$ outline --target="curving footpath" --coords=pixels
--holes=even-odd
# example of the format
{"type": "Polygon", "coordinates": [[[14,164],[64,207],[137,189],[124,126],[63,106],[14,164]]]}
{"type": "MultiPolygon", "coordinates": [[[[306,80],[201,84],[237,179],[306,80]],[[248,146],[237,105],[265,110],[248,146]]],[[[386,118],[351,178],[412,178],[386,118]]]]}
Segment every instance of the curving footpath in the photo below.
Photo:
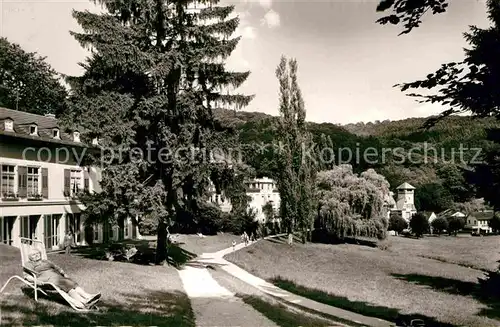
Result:
{"type": "MultiPolygon", "coordinates": [[[[267,294],[279,298],[284,301],[294,304],[294,305],[326,314],[330,316],[336,317],[359,324],[372,327],[384,327],[395,326],[395,323],[372,317],[365,316],[349,311],[341,309],[320,303],[294,294],[277,287],[270,283],[258,277],[251,274],[223,258],[227,254],[233,252],[232,247],[213,253],[205,253],[192,262],[206,266],[212,265],[220,267],[224,271],[267,294]]],[[[235,246],[235,251],[245,247],[245,243],[241,243],[235,246]]],[[[258,241],[249,243],[250,245],[258,241]]],[[[207,275],[210,272],[206,271],[207,275]]]]}
{"type": "Polygon", "coordinates": [[[235,296],[235,294],[219,284],[212,276],[203,264],[197,264],[196,261],[192,261],[183,268],[178,270],[179,275],[181,279],[186,293],[190,299],[191,303],[196,319],[196,326],[243,326],[253,327],[257,326],[278,327],[275,323],[270,320],[235,296]]]}

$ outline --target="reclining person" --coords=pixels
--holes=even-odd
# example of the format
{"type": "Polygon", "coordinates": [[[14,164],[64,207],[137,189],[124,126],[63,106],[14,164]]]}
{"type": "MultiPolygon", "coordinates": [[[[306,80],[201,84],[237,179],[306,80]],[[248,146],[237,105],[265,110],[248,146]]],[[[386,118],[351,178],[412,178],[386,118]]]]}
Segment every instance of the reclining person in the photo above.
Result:
{"type": "Polygon", "coordinates": [[[76,307],[82,309],[87,308],[96,303],[102,294],[98,293],[93,295],[86,292],[74,281],[68,277],[62,269],[50,261],[41,259],[41,251],[34,249],[29,255],[29,260],[25,265],[26,268],[34,271],[37,275],[37,280],[41,282],[52,283],[68,294],[74,300],[73,303],[76,307]]]}

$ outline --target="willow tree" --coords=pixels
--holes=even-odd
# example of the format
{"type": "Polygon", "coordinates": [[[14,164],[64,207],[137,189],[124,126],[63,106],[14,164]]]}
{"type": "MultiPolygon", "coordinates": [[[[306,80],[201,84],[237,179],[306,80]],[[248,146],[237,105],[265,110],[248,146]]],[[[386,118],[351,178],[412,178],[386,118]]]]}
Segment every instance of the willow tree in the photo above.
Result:
{"type": "Polygon", "coordinates": [[[304,243],[308,229],[312,229],[314,214],[314,196],[315,164],[313,145],[312,135],[307,129],[305,120],[306,114],[304,103],[298,83],[297,73],[298,65],[295,59],[288,60],[283,56],[277,68],[276,73],[280,86],[280,117],[277,124],[277,137],[279,149],[277,157],[277,184],[280,195],[280,217],[287,232],[289,245],[293,242],[293,233],[297,230],[301,230],[304,243]]]}
{"type": "Polygon", "coordinates": [[[332,235],[339,239],[352,236],[376,237],[380,239],[385,238],[388,225],[387,220],[383,213],[385,195],[389,192],[389,183],[380,175],[371,169],[358,176],[354,173],[351,165],[344,165],[335,166],[332,170],[319,172],[317,178],[318,187],[317,196],[319,200],[318,207],[318,226],[325,229],[332,235]]]}
{"type": "Polygon", "coordinates": [[[68,79],[73,88],[72,109],[65,121],[82,127],[82,137],[89,141],[97,137],[104,156],[96,157],[103,169],[101,185],[102,193],[87,201],[86,205],[93,208],[92,213],[113,211],[118,220],[153,213],[158,220],[157,264],[164,263],[166,258],[167,228],[182,219],[187,219],[185,213],[196,211],[209,188],[209,180],[214,170],[233,169],[237,163],[232,160],[223,133],[229,133],[214,119],[213,108],[220,107],[238,109],[248,104],[252,97],[233,93],[249,76],[249,72],[233,72],[226,69],[224,62],[238,44],[239,37],[232,37],[240,21],[237,17],[230,18],[235,6],[217,6],[218,1],[116,0],[97,1],[103,6],[104,12],[98,13],[75,11],[73,15],[82,29],[83,33],[71,33],[83,46],[92,50],[90,57],[82,65],[85,70],[83,76],[68,79]],[[216,148],[225,150],[220,161],[213,158],[213,154],[216,148]]]}

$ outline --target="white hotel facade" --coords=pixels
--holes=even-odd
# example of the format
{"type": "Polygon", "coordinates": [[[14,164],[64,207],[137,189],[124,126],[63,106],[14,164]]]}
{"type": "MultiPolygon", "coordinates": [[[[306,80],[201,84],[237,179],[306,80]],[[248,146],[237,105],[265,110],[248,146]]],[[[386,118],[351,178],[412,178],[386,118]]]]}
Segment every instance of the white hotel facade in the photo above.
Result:
{"type": "Polygon", "coordinates": [[[138,228],[129,220],[122,229],[108,224],[92,226],[86,235],[81,213],[84,207],[76,198],[78,192],[85,189],[91,192],[99,192],[100,171],[93,167],[83,167],[78,164],[82,153],[90,148],[81,142],[79,132],[63,133],[53,115],[42,116],[0,107],[0,242],[16,247],[20,245],[20,237],[35,238],[43,240],[48,251],[60,249],[66,230],[73,230],[75,243],[84,246],[90,238],[94,242],[132,238],[140,238],[138,228]]]}
{"type": "MultiPolygon", "coordinates": [[[[279,213],[280,197],[275,180],[266,177],[249,180],[245,182],[246,189],[246,193],[250,198],[249,209],[253,209],[256,214],[255,220],[261,223],[266,222],[266,216],[262,208],[269,202],[273,207],[275,214],[279,213]]],[[[230,212],[232,208],[229,198],[222,193],[221,194],[217,194],[214,187],[212,187],[212,194],[210,200],[210,202],[218,204],[223,212],[230,212]]]]}

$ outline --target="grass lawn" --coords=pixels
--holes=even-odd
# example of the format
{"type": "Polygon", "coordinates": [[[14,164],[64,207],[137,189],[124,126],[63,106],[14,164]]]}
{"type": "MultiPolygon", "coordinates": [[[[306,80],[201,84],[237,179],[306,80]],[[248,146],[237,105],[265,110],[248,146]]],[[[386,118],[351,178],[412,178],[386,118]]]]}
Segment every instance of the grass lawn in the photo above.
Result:
{"type": "Polygon", "coordinates": [[[237,294],[236,296],[240,297],[244,302],[278,325],[284,327],[323,327],[333,326],[331,321],[321,319],[306,315],[302,312],[298,311],[294,311],[277,301],[265,300],[261,299],[261,297],[253,295],[247,295],[237,294]]]}
{"type": "MultiPolygon", "coordinates": [[[[149,266],[87,259],[79,256],[67,256],[63,254],[49,254],[49,259],[60,266],[85,289],[90,292],[102,292],[102,298],[99,304],[100,312],[78,313],[67,305],[58,303],[58,299],[47,299],[40,295],[39,302],[35,302],[29,291],[23,292],[19,281],[12,282],[0,296],[0,325],[36,325],[81,326],[97,325],[108,326],[152,326],[195,326],[195,318],[188,298],[183,290],[181,281],[175,269],[171,267],[149,266]]],[[[21,273],[19,249],[0,244],[0,284],[4,284],[11,275],[21,273]]]]}
{"type": "Polygon", "coordinates": [[[500,303],[481,298],[476,292],[477,278],[483,276],[483,271],[465,267],[470,266],[483,269],[492,269],[496,267],[500,242],[500,237],[473,238],[469,237],[430,237],[418,240],[391,236],[387,241],[391,244],[388,250],[348,244],[338,245],[310,244],[303,245],[298,243],[291,247],[281,240],[264,241],[226,256],[228,260],[257,275],[301,295],[363,314],[374,316],[393,321],[399,316],[410,316],[424,318],[427,322],[427,326],[441,326],[439,322],[460,326],[498,326],[500,322],[500,303]]]}
{"type": "Polygon", "coordinates": [[[401,237],[394,238],[390,238],[391,250],[397,253],[406,253],[410,251],[413,254],[420,256],[473,268],[479,270],[495,270],[498,266],[498,260],[500,260],[500,236],[474,237],[467,235],[460,235],[456,237],[450,236],[428,237],[424,238],[425,241],[401,237]]]}
{"type": "MultiPolygon", "coordinates": [[[[312,326],[316,327],[327,326],[342,326],[344,323],[354,327],[359,325],[344,321],[339,323],[328,318],[322,317],[317,314],[311,314],[307,311],[299,310],[294,306],[284,304],[276,298],[265,293],[235,277],[219,269],[215,269],[211,271],[212,277],[223,287],[234,293],[239,298],[269,320],[279,326],[287,327],[312,326]]],[[[221,308],[221,311],[225,310],[221,308]]]]}

